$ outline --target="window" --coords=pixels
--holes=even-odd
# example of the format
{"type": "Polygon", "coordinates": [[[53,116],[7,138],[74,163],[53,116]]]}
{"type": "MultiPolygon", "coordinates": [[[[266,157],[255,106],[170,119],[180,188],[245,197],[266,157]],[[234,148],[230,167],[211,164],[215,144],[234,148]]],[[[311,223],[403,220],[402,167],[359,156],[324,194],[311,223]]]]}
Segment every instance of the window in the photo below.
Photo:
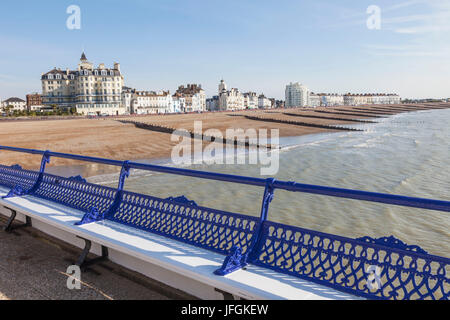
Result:
{"type": "Polygon", "coordinates": [[[48,79],[53,79],[53,77],[54,79],[53,74],[49,74],[48,77],[48,79]]]}

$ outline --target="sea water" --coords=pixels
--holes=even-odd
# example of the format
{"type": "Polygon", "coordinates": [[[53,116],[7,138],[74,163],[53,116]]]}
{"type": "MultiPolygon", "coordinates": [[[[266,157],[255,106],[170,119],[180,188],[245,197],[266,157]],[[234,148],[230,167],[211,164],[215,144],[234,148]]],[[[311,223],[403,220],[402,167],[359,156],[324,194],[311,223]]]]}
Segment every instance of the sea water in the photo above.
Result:
{"type": "MultiPolygon", "coordinates": [[[[450,201],[450,109],[404,113],[381,119],[377,119],[377,123],[351,126],[365,130],[361,132],[344,132],[281,138],[279,172],[275,175],[275,179],[311,184],[444,200],[450,201]]],[[[269,212],[269,220],[354,238],[363,236],[380,237],[393,235],[408,244],[419,245],[430,253],[450,257],[450,213],[410,208],[323,196],[276,190],[269,212]]],[[[133,171],[126,183],[127,190],[163,198],[183,195],[199,205],[227,211],[259,216],[264,188],[179,176],[138,171],[133,171]]],[[[213,165],[202,164],[189,167],[193,169],[260,177],[260,165],[213,165]]],[[[117,183],[117,174],[92,176],[89,181],[114,187],[117,183]]]]}

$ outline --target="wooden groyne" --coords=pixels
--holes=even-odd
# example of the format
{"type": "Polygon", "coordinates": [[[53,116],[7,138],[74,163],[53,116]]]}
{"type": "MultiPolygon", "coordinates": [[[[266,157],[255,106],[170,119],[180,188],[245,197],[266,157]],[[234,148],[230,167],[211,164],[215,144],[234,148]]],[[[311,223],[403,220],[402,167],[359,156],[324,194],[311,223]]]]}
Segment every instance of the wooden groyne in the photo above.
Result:
{"type": "Polygon", "coordinates": [[[260,121],[271,122],[287,124],[300,126],[311,127],[333,130],[352,131],[365,131],[360,129],[349,128],[337,126],[333,126],[316,124],[301,122],[286,120],[277,119],[260,117],[244,115],[246,116],[244,117],[250,120],[260,121]]]}
{"type": "Polygon", "coordinates": [[[359,112],[364,112],[368,111],[369,112],[387,114],[385,113],[392,114],[398,113],[397,111],[390,109],[379,109],[375,107],[366,108],[360,107],[353,107],[352,110],[359,112]]]}
{"type": "Polygon", "coordinates": [[[394,110],[398,111],[400,110],[405,112],[420,111],[427,110],[442,109],[446,109],[446,107],[440,108],[442,107],[426,107],[422,106],[412,107],[408,106],[394,107],[388,107],[378,106],[380,107],[376,107],[376,109],[390,110],[394,110]]]}
{"type": "Polygon", "coordinates": [[[359,116],[374,118],[386,118],[386,116],[374,115],[367,115],[359,113],[343,112],[336,112],[320,110],[316,110],[313,112],[322,113],[331,114],[342,115],[359,116]]]}
{"type": "Polygon", "coordinates": [[[307,115],[295,113],[282,113],[285,115],[299,117],[308,118],[323,119],[330,120],[345,121],[349,122],[368,123],[376,123],[376,121],[365,120],[353,119],[349,119],[334,117],[328,117],[322,116],[316,115],[318,116],[312,115],[307,115]]]}
{"type": "Polygon", "coordinates": [[[373,107],[369,109],[372,110],[380,112],[388,111],[397,113],[410,112],[419,111],[426,110],[421,108],[416,109],[400,108],[381,107],[373,107]]]}
{"type": "Polygon", "coordinates": [[[257,148],[275,149],[279,149],[279,146],[270,144],[250,143],[247,138],[245,141],[243,141],[236,138],[232,140],[220,137],[210,136],[206,135],[202,133],[201,134],[184,129],[180,130],[171,127],[133,121],[127,120],[116,120],[125,124],[133,124],[138,128],[157,132],[173,134],[177,130],[177,135],[184,136],[188,137],[192,139],[198,139],[203,141],[214,142],[218,139],[222,139],[223,144],[229,146],[229,145],[240,146],[250,148],[250,147],[257,148]]]}
{"type": "Polygon", "coordinates": [[[371,111],[367,109],[359,108],[355,108],[351,109],[335,109],[333,110],[346,112],[349,111],[359,113],[359,115],[365,114],[378,115],[392,115],[392,113],[388,112],[379,112],[371,111]]]}

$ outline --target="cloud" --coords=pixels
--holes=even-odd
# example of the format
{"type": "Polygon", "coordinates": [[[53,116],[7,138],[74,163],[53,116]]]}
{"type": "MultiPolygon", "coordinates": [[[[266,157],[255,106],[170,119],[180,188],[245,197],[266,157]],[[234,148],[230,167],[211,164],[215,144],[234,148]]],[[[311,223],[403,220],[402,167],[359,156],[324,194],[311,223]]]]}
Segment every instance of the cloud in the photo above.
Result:
{"type": "Polygon", "coordinates": [[[410,0],[412,1],[408,1],[396,4],[386,8],[382,11],[386,12],[393,11],[400,9],[403,9],[407,7],[410,7],[415,5],[422,4],[427,2],[427,0],[410,0]]]}

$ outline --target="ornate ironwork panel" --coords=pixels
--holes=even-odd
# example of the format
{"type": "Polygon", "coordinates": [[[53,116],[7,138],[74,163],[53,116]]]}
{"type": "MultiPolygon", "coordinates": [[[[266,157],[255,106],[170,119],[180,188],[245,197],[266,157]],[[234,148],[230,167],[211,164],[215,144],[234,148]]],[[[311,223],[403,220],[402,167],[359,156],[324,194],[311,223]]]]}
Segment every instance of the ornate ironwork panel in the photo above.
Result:
{"type": "Polygon", "coordinates": [[[422,249],[415,246],[408,246],[397,239],[390,237],[370,241],[366,238],[358,240],[271,222],[263,222],[264,236],[257,260],[251,262],[257,265],[331,287],[346,292],[373,299],[391,299],[395,300],[414,299],[439,299],[448,300],[450,292],[450,259],[421,253],[422,249]],[[387,245],[393,243],[392,247],[387,245]]]}
{"type": "Polygon", "coordinates": [[[100,213],[104,213],[111,205],[117,192],[115,189],[107,187],[84,182],[78,178],[64,178],[57,176],[48,174],[44,174],[43,179],[39,187],[34,194],[39,197],[48,200],[68,206],[85,212],[90,211],[94,206],[100,213]]]}
{"type": "Polygon", "coordinates": [[[259,220],[258,218],[216,210],[198,206],[189,201],[177,201],[176,198],[164,199],[128,192],[124,192],[122,201],[117,211],[109,220],[115,221],[124,224],[168,237],[200,247],[215,251],[226,255],[233,246],[239,246],[244,254],[248,249],[259,220]]]}
{"type": "Polygon", "coordinates": [[[0,165],[0,185],[11,189],[18,186],[24,190],[30,189],[34,184],[38,177],[39,172],[27,170],[23,170],[20,166],[15,165],[10,167],[8,166],[0,165]]]}

